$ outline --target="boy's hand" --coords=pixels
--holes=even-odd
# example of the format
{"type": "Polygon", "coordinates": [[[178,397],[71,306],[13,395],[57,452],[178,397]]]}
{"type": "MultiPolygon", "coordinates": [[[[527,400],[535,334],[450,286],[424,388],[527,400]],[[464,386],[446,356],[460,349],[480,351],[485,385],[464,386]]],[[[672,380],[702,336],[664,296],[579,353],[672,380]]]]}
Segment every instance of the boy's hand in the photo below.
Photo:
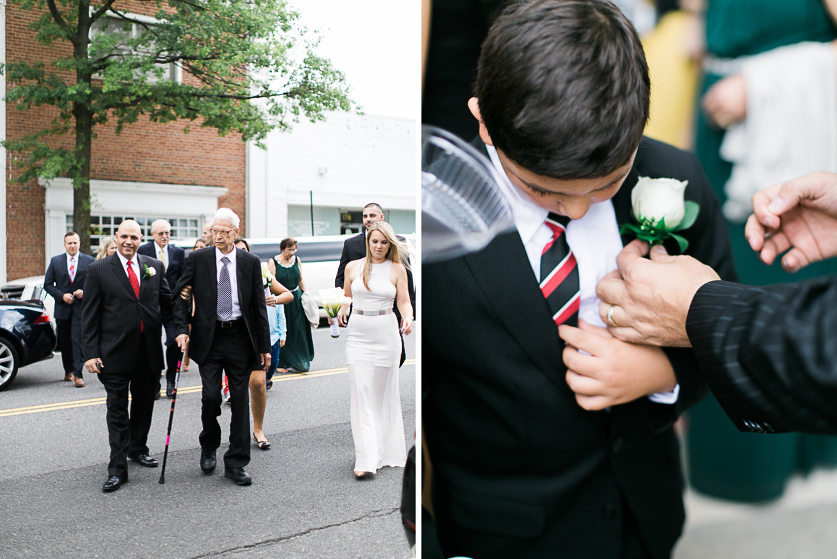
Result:
{"type": "Polygon", "coordinates": [[[592,411],[629,402],[647,395],[671,391],[677,383],[672,366],[661,348],[627,343],[612,337],[605,328],[594,327],[579,319],[579,328],[563,325],[559,326],[559,336],[568,343],[563,354],[563,359],[568,368],[566,379],[569,386],[576,394],[576,400],[582,408],[592,411]],[[591,355],[580,354],[579,349],[585,351],[591,355]]]}

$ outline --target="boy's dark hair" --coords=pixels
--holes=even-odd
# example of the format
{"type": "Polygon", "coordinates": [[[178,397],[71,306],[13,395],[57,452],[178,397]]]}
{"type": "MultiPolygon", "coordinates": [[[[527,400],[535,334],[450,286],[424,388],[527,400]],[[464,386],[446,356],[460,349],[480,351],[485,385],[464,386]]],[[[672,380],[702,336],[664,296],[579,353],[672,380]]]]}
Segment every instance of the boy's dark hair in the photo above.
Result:
{"type": "Polygon", "coordinates": [[[639,144],[649,115],[650,83],[644,52],[635,29],[617,7],[605,0],[532,0],[517,2],[507,7],[493,25],[482,47],[475,90],[481,117],[494,145],[515,163],[534,173],[565,180],[603,177],[626,165],[639,144]]]}

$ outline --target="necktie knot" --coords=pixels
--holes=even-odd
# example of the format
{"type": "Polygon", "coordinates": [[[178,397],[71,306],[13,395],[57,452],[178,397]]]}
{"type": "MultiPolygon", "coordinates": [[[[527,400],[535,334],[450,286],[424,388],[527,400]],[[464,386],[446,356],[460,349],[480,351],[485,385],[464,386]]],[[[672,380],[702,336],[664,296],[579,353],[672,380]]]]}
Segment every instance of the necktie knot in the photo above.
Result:
{"type": "Polygon", "coordinates": [[[229,258],[225,256],[223,258],[222,256],[221,262],[225,265],[229,264],[231,262],[229,258]]]}

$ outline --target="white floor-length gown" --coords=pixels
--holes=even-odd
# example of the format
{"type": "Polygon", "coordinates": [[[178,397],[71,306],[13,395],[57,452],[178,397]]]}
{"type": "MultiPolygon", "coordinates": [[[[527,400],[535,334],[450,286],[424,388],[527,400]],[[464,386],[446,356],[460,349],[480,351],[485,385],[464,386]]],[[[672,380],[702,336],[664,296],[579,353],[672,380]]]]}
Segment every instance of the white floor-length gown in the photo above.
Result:
{"type": "Polygon", "coordinates": [[[347,360],[351,389],[351,425],[356,454],[355,471],[374,472],[380,467],[389,466],[404,467],[407,458],[398,377],[401,343],[396,316],[392,313],[374,316],[363,315],[356,311],[384,311],[392,309],[397,290],[390,280],[392,261],[372,265],[368,291],[362,282],[362,260],[357,276],[352,282],[353,311],[348,324],[346,347],[347,360]]]}

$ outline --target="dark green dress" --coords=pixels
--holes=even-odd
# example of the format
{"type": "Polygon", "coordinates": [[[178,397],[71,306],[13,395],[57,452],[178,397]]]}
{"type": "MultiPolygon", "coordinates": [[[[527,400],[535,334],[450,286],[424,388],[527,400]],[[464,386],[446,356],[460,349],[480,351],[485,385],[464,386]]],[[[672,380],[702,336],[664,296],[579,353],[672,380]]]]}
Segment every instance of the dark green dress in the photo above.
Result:
{"type": "Polygon", "coordinates": [[[292,265],[288,267],[283,266],[278,262],[278,258],[274,257],[273,261],[276,268],[275,279],[285,287],[293,292],[294,298],[292,302],[285,304],[284,308],[287,326],[287,337],[286,344],[282,347],[279,357],[278,368],[293,369],[300,372],[307,372],[314,357],[314,348],[311,328],[303,309],[301,299],[301,290],[299,286],[301,276],[298,259],[295,257],[292,265]]]}
{"type": "MultiPolygon", "coordinates": [[[[690,481],[696,489],[715,496],[745,501],[758,501],[775,498],[783,494],[785,481],[796,468],[806,471],[819,464],[833,464],[837,459],[837,442],[832,438],[793,434],[762,436],[737,431],[713,397],[708,397],[690,410],[691,427],[688,432],[690,481]]],[[[728,59],[757,54],[779,47],[806,41],[828,42],[837,38],[837,29],[824,6],[823,0],[709,0],[706,14],[706,45],[708,53],[717,58],[728,59]]],[[[818,276],[837,274],[837,260],[817,263],[795,274],[784,273],[778,260],[770,267],[764,265],[745,240],[743,223],[728,223],[736,268],[743,284],[758,285],[791,282],[818,276]]],[[[709,126],[698,103],[695,128],[695,151],[709,181],[722,203],[726,200],[724,188],[733,166],[720,158],[719,151],[725,132],[709,126]]],[[[698,101],[708,89],[725,76],[709,73],[704,76],[698,101]]]]}

